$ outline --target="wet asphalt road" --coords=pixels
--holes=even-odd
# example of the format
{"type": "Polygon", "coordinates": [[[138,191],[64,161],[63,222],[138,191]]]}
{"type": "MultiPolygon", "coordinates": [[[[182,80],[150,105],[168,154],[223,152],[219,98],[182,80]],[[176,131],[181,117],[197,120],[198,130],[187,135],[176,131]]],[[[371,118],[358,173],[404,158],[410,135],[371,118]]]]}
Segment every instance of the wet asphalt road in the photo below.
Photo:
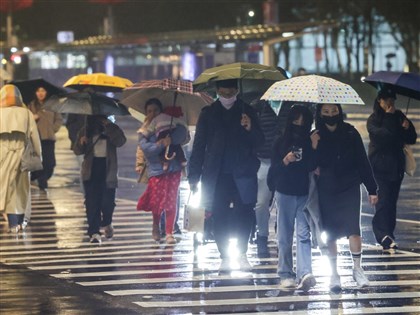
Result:
{"type": "MultiPolygon", "coordinates": [[[[155,243],[151,239],[151,218],[149,214],[135,211],[135,204],[144,187],[136,183],[136,175],[133,170],[135,151],[137,122],[130,117],[117,120],[128,136],[128,142],[119,152],[120,182],[114,219],[115,237],[99,246],[88,243],[82,196],[78,184],[78,164],[69,147],[65,128],[60,129],[57,145],[57,167],[46,196],[33,187],[33,218],[27,230],[17,236],[7,233],[7,224],[1,220],[0,314],[226,314],[230,313],[265,314],[367,314],[371,313],[416,314],[420,308],[420,250],[419,246],[420,208],[419,169],[413,177],[405,177],[401,193],[396,234],[401,250],[395,255],[383,255],[374,240],[370,222],[374,211],[364,201],[362,221],[364,244],[363,265],[372,284],[368,289],[358,289],[351,277],[351,260],[345,242],[341,242],[339,263],[344,289],[339,295],[328,291],[328,265],[317,249],[313,253],[313,266],[318,285],[308,293],[279,291],[276,273],[276,247],[272,230],[270,244],[272,258],[263,260],[257,259],[255,245],[250,246],[248,257],[255,270],[251,273],[234,272],[226,276],[218,276],[219,260],[213,243],[199,246],[194,252],[191,232],[176,236],[179,241],[175,246],[155,243]]],[[[355,125],[366,139],[364,127],[368,112],[366,108],[357,110],[348,108],[348,120],[355,125]]],[[[416,109],[411,117],[420,131],[420,110],[416,109]]],[[[416,159],[420,165],[420,143],[414,146],[416,159]]],[[[187,191],[184,184],[181,194],[184,201],[187,191]]]]}

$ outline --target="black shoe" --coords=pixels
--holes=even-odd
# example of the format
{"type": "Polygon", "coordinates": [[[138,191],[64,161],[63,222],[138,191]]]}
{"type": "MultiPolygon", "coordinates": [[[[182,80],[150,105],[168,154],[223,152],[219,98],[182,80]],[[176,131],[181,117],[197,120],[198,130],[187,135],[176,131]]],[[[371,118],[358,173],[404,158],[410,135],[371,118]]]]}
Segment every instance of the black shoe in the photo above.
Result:
{"type": "Polygon", "coordinates": [[[395,253],[397,248],[398,248],[397,245],[391,237],[387,235],[382,239],[381,244],[383,253],[389,254],[393,254],[395,253]]]}
{"type": "Polygon", "coordinates": [[[256,244],[257,242],[257,254],[258,258],[270,258],[270,253],[268,247],[268,237],[266,236],[259,236],[258,234],[256,244]]]}

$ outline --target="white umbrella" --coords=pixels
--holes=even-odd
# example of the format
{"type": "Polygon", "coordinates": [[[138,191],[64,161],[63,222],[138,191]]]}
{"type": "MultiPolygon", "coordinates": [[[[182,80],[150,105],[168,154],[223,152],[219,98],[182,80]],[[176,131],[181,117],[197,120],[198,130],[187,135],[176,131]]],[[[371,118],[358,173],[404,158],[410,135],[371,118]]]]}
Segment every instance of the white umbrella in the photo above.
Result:
{"type": "Polygon", "coordinates": [[[289,101],[324,104],[353,104],[364,105],[363,101],[354,89],[350,86],[334,79],[316,75],[305,75],[277,82],[272,85],[264,94],[260,99],[272,101],[289,101]]]}

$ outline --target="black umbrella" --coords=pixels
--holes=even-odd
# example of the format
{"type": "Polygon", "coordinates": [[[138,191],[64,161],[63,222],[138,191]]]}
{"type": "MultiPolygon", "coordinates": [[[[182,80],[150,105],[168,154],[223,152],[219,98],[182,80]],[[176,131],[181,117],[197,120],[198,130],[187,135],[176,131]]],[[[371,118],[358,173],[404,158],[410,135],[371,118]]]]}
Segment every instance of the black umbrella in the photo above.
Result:
{"type": "Polygon", "coordinates": [[[22,95],[23,100],[25,104],[29,104],[35,97],[35,92],[39,87],[43,87],[47,92],[47,96],[49,97],[53,95],[65,93],[68,92],[64,88],[56,86],[42,78],[25,80],[15,81],[11,81],[10,84],[17,86],[20,91],[22,95]]]}
{"type": "Polygon", "coordinates": [[[46,101],[43,107],[44,109],[60,113],[67,113],[89,115],[103,115],[107,116],[114,115],[130,115],[127,109],[124,105],[120,104],[118,100],[99,94],[87,92],[77,92],[73,93],[69,93],[61,95],[54,95],[46,101]]]}
{"type": "Polygon", "coordinates": [[[365,78],[364,82],[366,82],[379,89],[390,87],[394,89],[396,93],[415,99],[420,100],[420,75],[415,73],[405,72],[382,71],[378,71],[369,76],[365,78]]]}
{"type": "MultiPolygon", "coordinates": [[[[407,72],[380,71],[379,71],[369,76],[364,79],[364,82],[368,83],[375,87],[379,90],[390,87],[398,94],[402,95],[419,100],[420,100],[420,75],[415,73],[407,72]]],[[[408,112],[409,100],[407,104],[406,112],[408,112]]]]}

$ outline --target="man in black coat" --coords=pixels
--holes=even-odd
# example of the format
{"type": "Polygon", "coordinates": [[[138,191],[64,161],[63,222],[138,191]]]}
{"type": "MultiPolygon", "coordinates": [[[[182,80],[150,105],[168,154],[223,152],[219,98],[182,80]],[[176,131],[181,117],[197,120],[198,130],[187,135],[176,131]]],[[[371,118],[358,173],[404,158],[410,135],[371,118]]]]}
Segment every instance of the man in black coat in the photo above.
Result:
{"type": "Polygon", "coordinates": [[[188,178],[191,190],[196,192],[198,183],[201,179],[202,194],[201,199],[201,204],[206,210],[206,217],[212,216],[214,221],[214,236],[222,261],[220,268],[221,272],[229,270],[231,265],[229,242],[231,238],[237,238],[237,248],[240,255],[238,261],[241,269],[248,271],[252,268],[249,263],[246,256],[249,238],[253,223],[253,213],[257,197],[257,174],[260,164],[256,154],[256,148],[264,143],[264,136],[258,124],[256,113],[249,105],[237,98],[238,92],[237,79],[216,81],[218,100],[203,109],[198,120],[189,166],[188,178]]]}

